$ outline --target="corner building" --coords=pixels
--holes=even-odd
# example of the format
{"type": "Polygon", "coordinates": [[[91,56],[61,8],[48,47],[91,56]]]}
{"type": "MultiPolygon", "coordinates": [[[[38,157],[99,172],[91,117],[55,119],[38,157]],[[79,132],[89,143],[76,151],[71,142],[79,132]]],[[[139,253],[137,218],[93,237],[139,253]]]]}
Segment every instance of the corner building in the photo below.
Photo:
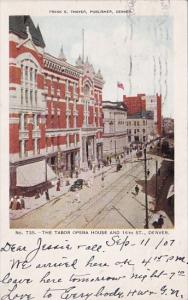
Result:
{"type": "Polygon", "coordinates": [[[31,191],[44,184],[43,183],[54,179],[59,174],[69,175],[77,169],[87,169],[89,163],[95,162],[102,158],[103,144],[102,134],[103,130],[102,95],[102,91],[104,83],[100,70],[96,73],[93,67],[88,60],[84,61],[79,57],[76,62],[75,66],[68,63],[65,56],[62,47],[58,58],[51,55],[45,52],[45,44],[39,26],[35,26],[30,16],[11,16],[9,19],[9,47],[10,51],[9,66],[9,100],[10,148],[10,184],[11,190],[15,191],[26,188],[31,191]]]}

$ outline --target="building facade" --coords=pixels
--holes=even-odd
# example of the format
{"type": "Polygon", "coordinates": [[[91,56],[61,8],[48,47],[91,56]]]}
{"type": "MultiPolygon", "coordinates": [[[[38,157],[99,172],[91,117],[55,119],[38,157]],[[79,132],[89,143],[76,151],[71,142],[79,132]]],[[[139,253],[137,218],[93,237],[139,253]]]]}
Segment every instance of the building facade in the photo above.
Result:
{"type": "Polygon", "coordinates": [[[103,148],[104,157],[120,154],[124,152],[127,146],[127,115],[127,111],[126,109],[121,102],[117,102],[103,101],[104,126],[104,130],[103,139],[104,143],[103,148]]]}
{"type": "Polygon", "coordinates": [[[171,135],[169,136],[174,136],[174,119],[167,117],[165,118],[163,118],[163,135],[166,136],[171,135]]]}
{"type": "Polygon", "coordinates": [[[127,121],[128,144],[128,148],[135,147],[136,147],[152,140],[156,138],[155,129],[155,125],[153,116],[153,112],[149,111],[145,111],[147,112],[138,113],[130,116],[128,116],[127,121]]]}
{"type": "Polygon", "coordinates": [[[9,119],[10,127],[10,182],[11,188],[16,188],[19,180],[20,185],[24,186],[24,182],[28,181],[27,185],[32,186],[31,176],[26,171],[29,164],[32,169],[34,175],[35,174],[41,161],[45,162],[42,170],[38,171],[41,175],[37,182],[43,181],[48,179],[48,174],[54,174],[50,170],[46,173],[47,168],[52,168],[55,174],[69,174],[80,168],[87,168],[90,162],[95,162],[102,157],[103,145],[103,141],[102,137],[103,131],[102,92],[104,82],[100,70],[96,73],[93,67],[86,58],[85,62],[81,57],[78,58],[75,65],[71,65],[67,61],[62,47],[60,51],[59,57],[55,57],[45,52],[45,44],[39,26],[35,27],[30,16],[11,16],[9,20],[9,47],[10,51],[9,66],[9,93],[10,115],[9,119]]]}
{"type": "Polygon", "coordinates": [[[137,96],[133,96],[127,97],[125,94],[123,97],[123,101],[127,107],[128,111],[128,115],[131,116],[137,113],[139,113],[147,111],[151,111],[153,112],[155,127],[155,134],[161,136],[162,132],[162,118],[161,114],[162,114],[161,106],[162,100],[161,95],[155,94],[157,95],[152,95],[138,94],[137,96]]]}

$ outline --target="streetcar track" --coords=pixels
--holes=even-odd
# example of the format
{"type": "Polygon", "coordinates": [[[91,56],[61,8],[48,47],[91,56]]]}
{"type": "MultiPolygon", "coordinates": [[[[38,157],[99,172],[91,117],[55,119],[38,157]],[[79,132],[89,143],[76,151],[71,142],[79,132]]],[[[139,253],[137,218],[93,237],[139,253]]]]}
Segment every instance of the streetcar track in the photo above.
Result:
{"type": "MultiPolygon", "coordinates": [[[[125,191],[125,190],[129,184],[135,181],[133,180],[130,181],[112,198],[100,211],[103,212],[101,211],[105,210],[106,207],[112,203],[110,202],[113,202],[115,198],[119,196],[123,191],[123,196],[125,191]]],[[[89,223],[90,223],[97,218],[98,214],[96,214],[86,225],[87,227],[89,223]]],[[[97,223],[101,223],[100,222],[104,217],[105,216],[109,213],[108,212],[107,210],[105,214],[103,214],[102,219],[97,220],[97,223]]],[[[113,204],[117,204],[121,201],[123,197],[120,197],[122,198],[116,200],[113,204]]],[[[143,171],[141,171],[137,174],[139,174],[143,171]]],[[[132,188],[134,185],[134,184],[130,187],[132,188]]]]}
{"type": "MultiPolygon", "coordinates": [[[[71,222],[69,219],[69,222],[65,225],[67,226],[69,225],[78,218],[83,215],[83,213],[79,214],[80,209],[81,210],[92,201],[95,200],[94,203],[93,203],[86,208],[88,210],[94,205],[96,205],[96,198],[98,202],[99,201],[110,192],[112,191],[113,187],[117,185],[117,181],[119,183],[127,175],[131,175],[130,172],[132,173],[137,167],[138,164],[137,163],[134,167],[128,170],[124,173],[111,184],[109,188],[109,186],[103,189],[102,194],[100,190],[97,194],[90,198],[77,209],[76,210],[72,212],[62,220],[56,224],[54,228],[57,228],[61,223],[65,224],[65,223],[68,218],[71,218],[71,222]],[[97,196],[100,195],[100,196],[98,199],[97,196]]],[[[105,207],[109,205],[125,188],[125,185],[112,199],[112,200],[107,203],[102,209],[102,212],[105,208],[105,207]]],[[[133,179],[127,183],[126,188],[132,182],[134,181],[133,179]]],[[[95,219],[99,212],[97,212],[93,219],[95,219]]],[[[87,224],[91,223],[92,220],[90,220],[87,224]]],[[[142,173],[141,169],[138,174],[142,173]]]]}
{"type": "MultiPolygon", "coordinates": [[[[115,180],[110,186],[110,189],[109,188],[109,187],[105,187],[102,191],[101,193],[101,190],[96,194],[92,197],[91,197],[85,202],[81,205],[79,206],[79,210],[80,210],[85,206],[91,201],[95,199],[99,196],[100,196],[99,199],[103,197],[103,196],[106,195],[106,192],[110,191],[108,190],[112,190],[112,186],[116,186],[117,182],[119,182],[119,180],[123,177],[129,173],[127,172],[134,171],[135,168],[137,168],[138,162],[134,167],[128,170],[115,180]]],[[[69,218],[78,211],[78,207],[77,209],[71,212],[70,213],[70,214],[63,219],[63,222],[62,220],[55,225],[54,228],[57,228],[58,226],[69,218]]]]}

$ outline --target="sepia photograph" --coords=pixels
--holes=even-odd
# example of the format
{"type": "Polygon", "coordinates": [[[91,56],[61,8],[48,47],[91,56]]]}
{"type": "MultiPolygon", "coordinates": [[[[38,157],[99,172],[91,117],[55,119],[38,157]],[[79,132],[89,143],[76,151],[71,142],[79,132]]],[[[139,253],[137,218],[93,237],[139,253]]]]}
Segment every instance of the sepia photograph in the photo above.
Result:
{"type": "Polygon", "coordinates": [[[174,181],[174,80],[173,17],[168,15],[149,15],[145,16],[123,15],[87,15],[54,16],[14,15],[9,16],[9,194],[9,221],[11,229],[21,228],[68,229],[174,229],[175,224],[174,201],[175,196],[174,181]]]}

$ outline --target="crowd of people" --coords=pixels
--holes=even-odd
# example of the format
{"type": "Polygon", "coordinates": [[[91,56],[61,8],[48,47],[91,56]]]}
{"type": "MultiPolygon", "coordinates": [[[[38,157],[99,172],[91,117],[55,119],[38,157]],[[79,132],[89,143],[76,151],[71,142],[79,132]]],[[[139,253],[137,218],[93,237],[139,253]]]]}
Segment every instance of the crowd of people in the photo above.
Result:
{"type": "Polygon", "coordinates": [[[13,196],[13,198],[12,196],[10,200],[10,204],[9,208],[13,210],[17,210],[24,209],[25,207],[25,201],[23,195],[22,197],[18,196],[13,196]]]}

